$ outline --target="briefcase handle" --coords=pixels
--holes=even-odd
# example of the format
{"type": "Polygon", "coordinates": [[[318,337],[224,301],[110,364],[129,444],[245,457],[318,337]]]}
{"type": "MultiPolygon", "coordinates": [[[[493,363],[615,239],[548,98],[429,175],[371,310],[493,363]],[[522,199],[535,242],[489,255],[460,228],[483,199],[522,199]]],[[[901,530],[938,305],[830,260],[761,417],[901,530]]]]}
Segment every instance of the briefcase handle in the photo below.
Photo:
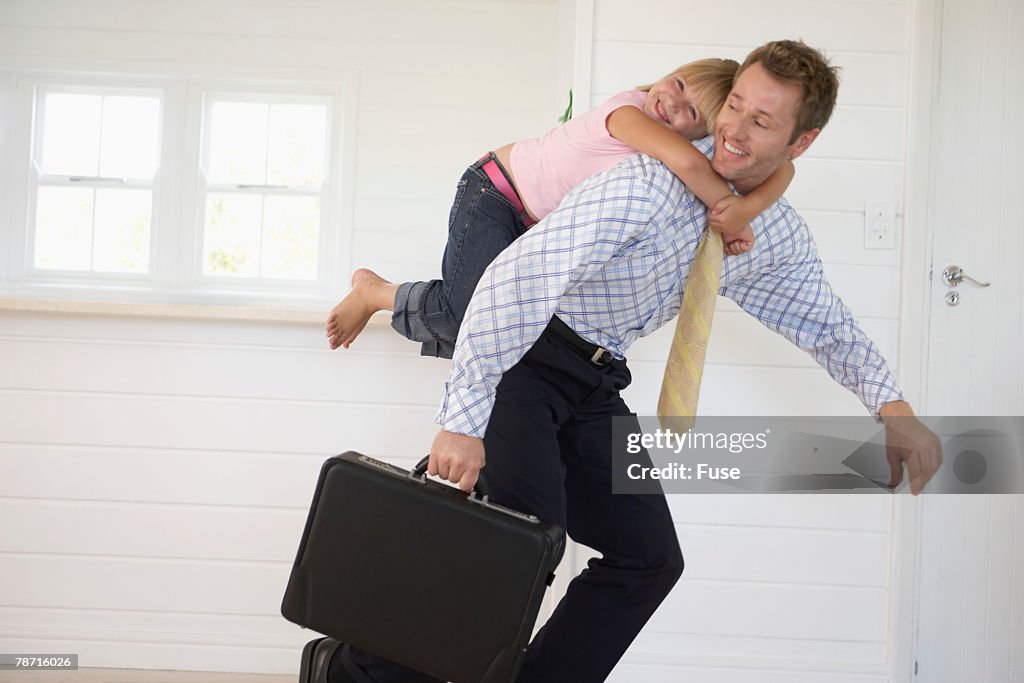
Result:
{"type": "MultiPolygon", "coordinates": [[[[489,498],[489,489],[487,485],[484,473],[480,472],[477,479],[471,499],[475,498],[486,504],[489,498]]],[[[429,453],[414,467],[409,476],[414,479],[425,481],[429,462],[429,453]]]]}

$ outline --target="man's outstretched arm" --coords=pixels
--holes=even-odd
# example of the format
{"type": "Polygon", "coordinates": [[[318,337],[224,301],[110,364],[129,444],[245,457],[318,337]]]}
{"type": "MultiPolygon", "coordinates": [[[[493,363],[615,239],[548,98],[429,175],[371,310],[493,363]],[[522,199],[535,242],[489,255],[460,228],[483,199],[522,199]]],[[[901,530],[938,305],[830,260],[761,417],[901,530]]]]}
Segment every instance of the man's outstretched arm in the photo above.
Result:
{"type": "Polygon", "coordinates": [[[834,292],[825,277],[819,259],[811,252],[807,258],[787,264],[727,286],[723,293],[764,324],[811,354],[833,379],[855,393],[868,410],[885,424],[888,459],[891,471],[889,486],[897,486],[902,480],[902,465],[906,462],[913,494],[918,494],[939,468],[942,458],[939,438],[915,417],[886,362],[871,339],[861,329],[846,306],[834,292]]]}

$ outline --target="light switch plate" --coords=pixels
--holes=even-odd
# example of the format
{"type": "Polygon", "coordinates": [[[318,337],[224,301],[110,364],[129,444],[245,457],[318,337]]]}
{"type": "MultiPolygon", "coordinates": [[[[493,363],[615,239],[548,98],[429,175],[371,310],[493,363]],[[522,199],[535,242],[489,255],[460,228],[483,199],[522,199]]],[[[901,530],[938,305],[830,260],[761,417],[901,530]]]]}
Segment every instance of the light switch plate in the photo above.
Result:
{"type": "Polygon", "coordinates": [[[865,213],[864,236],[866,249],[896,249],[896,229],[895,206],[892,202],[865,202],[865,213]]]}

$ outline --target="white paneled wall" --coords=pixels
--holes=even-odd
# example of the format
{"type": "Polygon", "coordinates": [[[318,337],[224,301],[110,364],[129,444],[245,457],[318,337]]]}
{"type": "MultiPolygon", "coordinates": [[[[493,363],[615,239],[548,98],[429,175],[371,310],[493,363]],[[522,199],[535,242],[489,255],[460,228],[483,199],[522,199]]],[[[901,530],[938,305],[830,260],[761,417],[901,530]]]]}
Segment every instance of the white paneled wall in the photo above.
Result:
{"type": "MultiPolygon", "coordinates": [[[[898,544],[904,509],[878,497],[675,497],[669,497],[687,564],[681,582],[616,669],[613,681],[666,683],[685,680],[719,683],[761,682],[868,683],[902,679],[908,670],[896,671],[911,647],[899,605],[906,596],[896,582],[913,550],[898,544]]],[[[797,174],[786,196],[811,226],[829,279],[896,370],[900,319],[900,252],[864,249],[864,202],[892,201],[901,223],[913,16],[910,2],[787,0],[767,4],[750,0],[683,3],[670,0],[595,0],[580,5],[594,32],[589,45],[578,44],[577,80],[590,84],[589,101],[594,105],[619,91],[656,80],[684,62],[711,56],[740,60],[753,48],[769,40],[802,38],[842,67],[839,99],[831,122],[797,164],[797,174]]],[[[710,344],[699,412],[711,415],[863,415],[858,399],[836,384],[807,355],[765,329],[731,303],[721,298],[710,344]]],[[[635,382],[625,394],[634,410],[652,414],[672,329],[666,328],[634,345],[629,358],[635,382]]]]}
{"type": "Polygon", "coordinates": [[[408,465],[427,449],[434,430],[432,417],[447,363],[422,359],[391,331],[373,327],[348,354],[326,351],[319,328],[250,323],[184,322],[6,313],[0,322],[0,649],[9,652],[80,652],[83,666],[294,672],[299,649],[308,635],[283,620],[277,611],[321,461],[332,453],[354,449],[408,465]]]}
{"type": "MultiPolygon", "coordinates": [[[[320,325],[0,312],[0,652],[78,652],[82,665],[296,673],[300,646],[310,636],[279,616],[279,606],[320,464],[328,456],[350,448],[409,466],[427,451],[435,430],[433,418],[449,363],[418,357],[418,347],[382,327],[370,327],[349,351],[329,352],[320,325]]],[[[565,58],[555,1],[385,0],[366,2],[323,0],[186,0],[169,4],[128,0],[6,0],[0,4],[0,69],[96,70],[200,78],[250,77],[342,82],[354,95],[343,142],[352,177],[340,261],[375,267],[389,277],[414,279],[438,273],[451,197],[463,169],[493,146],[548,129],[562,110],[566,77],[552,67],[565,58]]]]}

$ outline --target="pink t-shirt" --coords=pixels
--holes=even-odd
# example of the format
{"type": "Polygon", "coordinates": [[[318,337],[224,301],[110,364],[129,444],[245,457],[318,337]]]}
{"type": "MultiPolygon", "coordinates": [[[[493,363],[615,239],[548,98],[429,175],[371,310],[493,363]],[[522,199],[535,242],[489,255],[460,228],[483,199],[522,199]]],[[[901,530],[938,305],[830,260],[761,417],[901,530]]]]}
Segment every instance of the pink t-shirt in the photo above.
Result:
{"type": "Polygon", "coordinates": [[[631,90],[616,95],[600,105],[550,131],[542,137],[516,142],[510,152],[511,171],[521,196],[528,208],[539,220],[554,210],[569,191],[584,180],[595,174],[609,170],[626,157],[638,152],[611,136],[606,127],[607,117],[615,110],[623,106],[634,106],[642,110],[646,96],[645,92],[631,90]]]}

